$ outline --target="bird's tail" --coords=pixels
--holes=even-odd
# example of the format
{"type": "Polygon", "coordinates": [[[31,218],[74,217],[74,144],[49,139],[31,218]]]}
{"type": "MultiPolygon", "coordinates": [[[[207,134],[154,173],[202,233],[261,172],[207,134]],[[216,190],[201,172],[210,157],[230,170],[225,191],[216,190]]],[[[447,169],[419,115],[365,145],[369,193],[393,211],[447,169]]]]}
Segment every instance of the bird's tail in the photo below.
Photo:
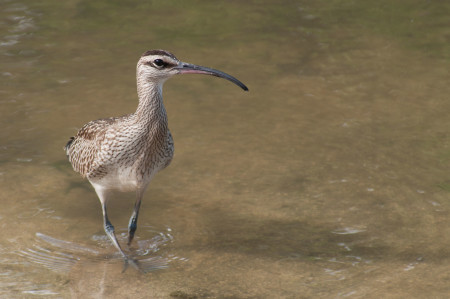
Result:
{"type": "Polygon", "coordinates": [[[73,142],[75,138],[73,137],[71,137],[67,143],[64,148],[65,151],[67,156],[69,156],[69,151],[70,147],[73,142]]]}

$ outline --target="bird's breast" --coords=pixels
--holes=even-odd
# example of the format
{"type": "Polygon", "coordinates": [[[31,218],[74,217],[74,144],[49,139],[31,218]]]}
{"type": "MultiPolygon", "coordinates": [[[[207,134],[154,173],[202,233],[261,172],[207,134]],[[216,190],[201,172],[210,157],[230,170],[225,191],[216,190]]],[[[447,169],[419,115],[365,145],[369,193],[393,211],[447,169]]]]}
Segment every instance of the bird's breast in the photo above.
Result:
{"type": "Polygon", "coordinates": [[[97,175],[90,176],[89,180],[101,180],[103,185],[107,185],[110,188],[125,191],[134,190],[137,188],[148,185],[153,176],[160,170],[168,166],[172,159],[174,150],[172,137],[169,130],[157,130],[150,128],[146,131],[145,129],[106,133],[97,161],[98,168],[97,175]]]}

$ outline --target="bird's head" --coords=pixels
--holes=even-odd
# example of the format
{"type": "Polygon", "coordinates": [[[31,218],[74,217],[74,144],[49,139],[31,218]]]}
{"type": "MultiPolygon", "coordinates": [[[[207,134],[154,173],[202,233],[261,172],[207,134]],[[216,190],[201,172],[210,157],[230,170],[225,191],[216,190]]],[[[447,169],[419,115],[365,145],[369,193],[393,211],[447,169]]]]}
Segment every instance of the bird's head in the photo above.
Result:
{"type": "Polygon", "coordinates": [[[164,50],[150,50],[143,53],[137,65],[137,75],[139,80],[139,78],[161,84],[174,75],[179,74],[201,74],[210,75],[223,78],[234,83],[246,91],[249,89],[240,81],[232,76],[218,70],[179,61],[173,54],[164,50]]]}

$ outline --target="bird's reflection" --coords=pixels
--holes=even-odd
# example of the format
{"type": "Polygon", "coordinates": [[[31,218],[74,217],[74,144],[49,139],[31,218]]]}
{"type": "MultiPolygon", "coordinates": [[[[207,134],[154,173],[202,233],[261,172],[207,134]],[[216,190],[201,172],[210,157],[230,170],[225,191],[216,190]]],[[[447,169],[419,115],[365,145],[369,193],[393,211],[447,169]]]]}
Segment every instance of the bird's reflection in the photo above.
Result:
{"type": "MultiPolygon", "coordinates": [[[[107,259],[120,259],[121,257],[117,255],[112,255],[105,254],[105,250],[99,249],[94,249],[86,245],[83,245],[68,241],[55,238],[37,231],[36,236],[36,241],[31,248],[19,251],[18,254],[29,262],[58,273],[69,273],[73,267],[83,260],[94,262],[103,262],[107,259]]],[[[137,244],[138,248],[133,249],[133,258],[139,265],[139,269],[144,273],[167,268],[169,264],[172,260],[180,260],[180,257],[169,256],[165,256],[159,251],[174,240],[169,227],[163,232],[157,232],[147,227],[154,236],[146,240],[138,240],[137,244]]]]}

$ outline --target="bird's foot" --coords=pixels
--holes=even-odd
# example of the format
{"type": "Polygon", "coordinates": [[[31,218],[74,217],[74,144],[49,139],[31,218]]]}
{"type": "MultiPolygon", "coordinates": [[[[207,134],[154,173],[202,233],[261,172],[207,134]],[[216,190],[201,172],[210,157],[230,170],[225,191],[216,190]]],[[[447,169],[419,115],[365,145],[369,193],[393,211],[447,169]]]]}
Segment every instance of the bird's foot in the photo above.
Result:
{"type": "Polygon", "coordinates": [[[138,260],[131,258],[127,256],[125,256],[124,259],[124,266],[122,272],[123,274],[127,269],[130,264],[133,268],[134,268],[141,272],[144,272],[141,268],[139,264],[138,260]]]}
{"type": "Polygon", "coordinates": [[[129,247],[131,244],[134,237],[134,232],[130,231],[129,230],[128,237],[127,246],[129,247]]]}
{"type": "Polygon", "coordinates": [[[168,267],[168,259],[163,258],[159,257],[153,257],[145,259],[139,260],[128,257],[124,258],[124,266],[122,272],[122,273],[125,272],[129,265],[130,265],[134,268],[140,272],[144,274],[157,270],[159,270],[164,269],[168,267]]]}

